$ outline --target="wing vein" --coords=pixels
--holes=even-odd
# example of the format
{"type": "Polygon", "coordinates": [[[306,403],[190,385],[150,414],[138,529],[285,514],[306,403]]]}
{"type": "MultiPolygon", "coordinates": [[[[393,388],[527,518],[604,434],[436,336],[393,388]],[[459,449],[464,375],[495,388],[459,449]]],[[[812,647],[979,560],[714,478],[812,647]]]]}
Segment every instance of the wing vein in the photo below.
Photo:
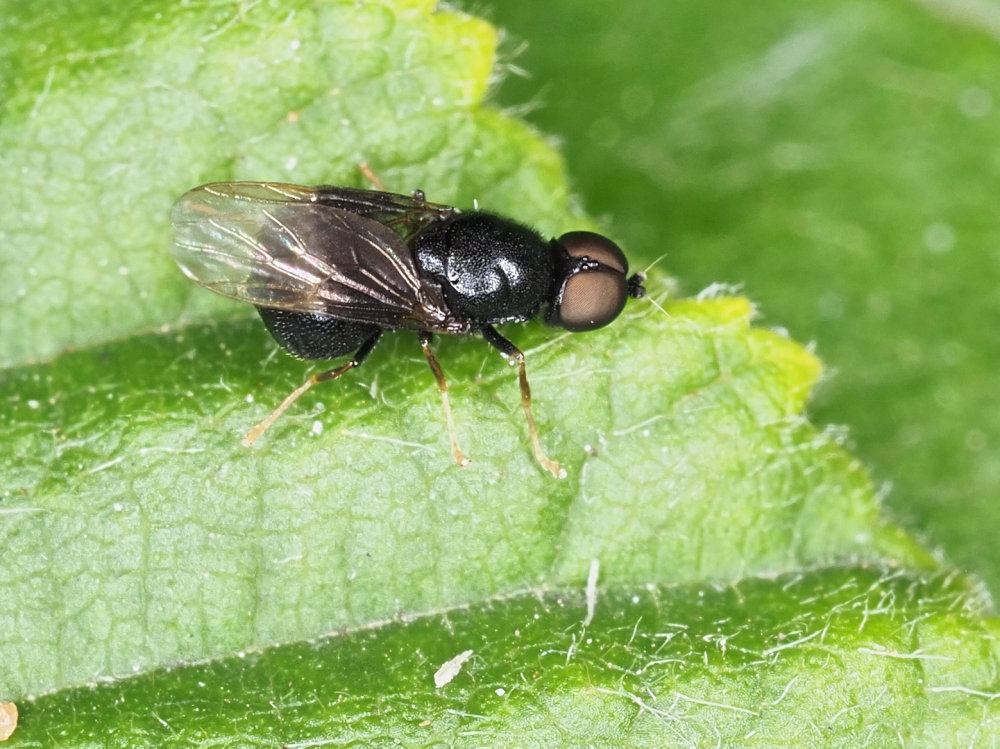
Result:
{"type": "Polygon", "coordinates": [[[338,319],[426,330],[453,330],[455,325],[440,290],[420,277],[407,240],[419,227],[452,214],[453,210],[404,196],[345,188],[312,188],[272,183],[236,182],[201,186],[184,195],[173,208],[172,218],[176,233],[174,256],[187,276],[217,293],[258,306],[329,315],[338,319]]]}

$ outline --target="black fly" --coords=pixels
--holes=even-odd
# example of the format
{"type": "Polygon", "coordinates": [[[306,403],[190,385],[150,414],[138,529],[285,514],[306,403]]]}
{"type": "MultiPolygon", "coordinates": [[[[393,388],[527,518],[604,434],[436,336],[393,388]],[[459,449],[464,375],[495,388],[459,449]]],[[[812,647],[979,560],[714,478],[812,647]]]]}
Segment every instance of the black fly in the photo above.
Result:
{"type": "Polygon", "coordinates": [[[182,196],[171,211],[176,234],[174,257],[186,275],[212,291],[254,305],[270,333],[286,352],[303,359],[330,359],[353,353],[352,359],[330,371],[314,374],[244,437],[244,445],[253,444],[296,399],[318,382],[334,379],[364,362],[385,330],[416,330],[443,399],[453,455],[460,466],[469,463],[457,444],[445,377],[430,347],[433,333],[478,334],[518,366],[522,406],[527,419],[534,453],[539,463],[556,477],[565,473],[543,453],[531,409],[531,396],[522,352],[493,327],[497,324],[541,317],[549,324],[575,332],[600,328],[618,317],[628,297],[643,296],[643,274],[628,275],[628,264],[620,248],[602,235],[578,230],[547,241],[532,229],[497,215],[427,202],[419,189],[408,196],[388,192],[328,186],[310,187],[268,182],[230,182],[201,185],[182,196]]]}

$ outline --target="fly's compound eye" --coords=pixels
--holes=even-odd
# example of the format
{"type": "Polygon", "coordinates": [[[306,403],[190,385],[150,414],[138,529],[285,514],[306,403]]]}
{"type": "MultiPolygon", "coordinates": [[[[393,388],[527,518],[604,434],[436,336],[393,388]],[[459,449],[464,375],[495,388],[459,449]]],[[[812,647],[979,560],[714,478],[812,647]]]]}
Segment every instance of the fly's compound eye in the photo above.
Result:
{"type": "Polygon", "coordinates": [[[586,231],[573,231],[562,235],[557,241],[571,257],[596,262],[618,271],[623,275],[627,275],[628,269],[628,262],[619,246],[607,238],[597,233],[586,231]]]}
{"type": "Polygon", "coordinates": [[[581,332],[603,327],[615,319],[622,312],[629,294],[627,279],[628,263],[621,249],[607,238],[591,232],[577,231],[562,235],[556,242],[568,255],[567,270],[549,313],[549,322],[573,332],[581,332]]]}
{"type": "Polygon", "coordinates": [[[603,327],[618,317],[625,305],[628,294],[627,286],[624,275],[615,271],[592,270],[578,272],[567,279],[553,309],[551,322],[573,332],[581,332],[603,327]]]}

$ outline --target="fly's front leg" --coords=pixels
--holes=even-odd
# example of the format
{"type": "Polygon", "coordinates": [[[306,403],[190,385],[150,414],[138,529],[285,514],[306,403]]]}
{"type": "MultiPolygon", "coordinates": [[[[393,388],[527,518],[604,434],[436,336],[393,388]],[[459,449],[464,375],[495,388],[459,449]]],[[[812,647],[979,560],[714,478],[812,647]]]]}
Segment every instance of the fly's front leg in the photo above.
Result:
{"type": "Polygon", "coordinates": [[[566,474],[559,464],[546,456],[541,445],[531,406],[531,391],[526,372],[525,358],[523,353],[511,342],[502,336],[492,326],[484,326],[481,331],[485,340],[501,352],[518,367],[521,401],[521,405],[527,421],[534,454],[538,463],[556,478],[564,478],[566,474]]]}
{"type": "Polygon", "coordinates": [[[422,350],[435,377],[442,400],[452,452],[457,463],[463,467],[467,466],[470,462],[469,458],[462,452],[458,444],[453,416],[450,404],[447,381],[441,368],[431,349],[432,334],[426,331],[420,331],[419,336],[422,350]]]}
{"type": "Polygon", "coordinates": [[[358,366],[368,357],[381,335],[380,330],[362,344],[351,360],[332,370],[311,375],[306,381],[287,396],[277,408],[245,435],[242,444],[247,447],[252,446],[296,400],[315,385],[324,381],[336,379],[348,371],[358,366]]]}

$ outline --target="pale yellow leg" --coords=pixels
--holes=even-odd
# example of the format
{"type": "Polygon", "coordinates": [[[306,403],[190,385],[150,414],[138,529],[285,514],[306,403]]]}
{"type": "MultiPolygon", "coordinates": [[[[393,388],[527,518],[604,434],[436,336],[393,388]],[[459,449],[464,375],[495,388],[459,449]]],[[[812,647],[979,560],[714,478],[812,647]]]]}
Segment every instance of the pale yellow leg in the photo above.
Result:
{"type": "Polygon", "coordinates": [[[463,467],[469,466],[470,460],[461,450],[458,444],[454,420],[451,408],[447,382],[442,370],[430,347],[431,338],[430,334],[421,333],[420,340],[423,352],[436,379],[439,391],[441,395],[452,452],[457,464],[463,467]]]}
{"type": "Polygon", "coordinates": [[[327,372],[314,374],[285,398],[278,407],[273,410],[268,416],[249,431],[241,441],[244,446],[249,447],[253,445],[297,399],[318,383],[326,380],[335,379],[347,371],[357,366],[357,362],[353,360],[338,368],[327,372]]]}
{"type": "Polygon", "coordinates": [[[361,173],[371,184],[375,189],[382,192],[386,192],[386,188],[379,178],[367,163],[368,162],[361,162],[358,168],[361,173]]]}
{"type": "Polygon", "coordinates": [[[336,379],[348,371],[360,365],[368,356],[374,348],[381,335],[379,331],[366,340],[354,355],[350,361],[332,370],[314,374],[285,398],[278,407],[246,434],[242,441],[243,446],[249,447],[253,445],[297,399],[318,383],[336,379]]]}
{"type": "Polygon", "coordinates": [[[531,406],[531,393],[526,371],[525,358],[522,352],[517,351],[513,358],[518,367],[521,396],[521,405],[527,421],[534,454],[538,463],[556,478],[562,478],[566,475],[559,463],[547,457],[542,448],[531,406]]]}

